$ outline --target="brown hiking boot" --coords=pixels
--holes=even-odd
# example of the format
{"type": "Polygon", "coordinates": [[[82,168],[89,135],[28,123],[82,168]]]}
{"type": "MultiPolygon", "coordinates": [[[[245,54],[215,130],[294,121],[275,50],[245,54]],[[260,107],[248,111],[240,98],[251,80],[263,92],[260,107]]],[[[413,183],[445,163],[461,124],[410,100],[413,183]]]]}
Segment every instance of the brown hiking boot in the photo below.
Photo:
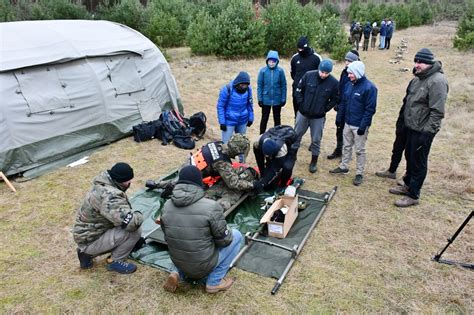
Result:
{"type": "Polygon", "coordinates": [[[215,286],[212,286],[206,285],[206,292],[211,294],[216,293],[220,291],[224,291],[230,288],[234,282],[235,280],[235,278],[223,278],[219,284],[215,286]]]}
{"type": "Polygon", "coordinates": [[[396,179],[396,172],[393,172],[393,173],[388,170],[384,170],[386,171],[377,171],[375,174],[376,176],[384,178],[396,179]]]}
{"type": "Polygon", "coordinates": [[[420,204],[418,199],[414,199],[408,196],[404,196],[404,197],[394,202],[395,206],[400,207],[408,207],[420,204]]]}
{"type": "Polygon", "coordinates": [[[408,195],[409,191],[409,190],[408,186],[404,185],[402,186],[396,185],[398,186],[393,186],[393,187],[389,189],[389,193],[397,195],[408,195]]]}
{"type": "Polygon", "coordinates": [[[171,272],[168,277],[166,281],[163,286],[164,289],[169,292],[174,293],[178,287],[179,281],[179,274],[176,272],[171,272]]]}

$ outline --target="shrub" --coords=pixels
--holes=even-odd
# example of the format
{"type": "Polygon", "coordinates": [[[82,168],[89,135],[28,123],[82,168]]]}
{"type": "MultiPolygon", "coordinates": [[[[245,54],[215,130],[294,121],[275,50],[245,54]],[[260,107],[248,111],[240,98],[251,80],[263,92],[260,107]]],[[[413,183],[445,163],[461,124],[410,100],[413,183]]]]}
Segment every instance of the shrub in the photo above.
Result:
{"type": "Polygon", "coordinates": [[[212,26],[211,17],[209,13],[203,9],[198,12],[193,21],[190,25],[188,29],[187,36],[187,41],[188,45],[193,53],[200,55],[212,54],[216,49],[214,44],[210,38],[208,33],[212,26]]]}
{"type": "Polygon", "coordinates": [[[468,6],[464,14],[461,18],[458,25],[456,34],[453,41],[454,47],[463,50],[474,49],[474,1],[470,0],[468,3],[468,6]]]}
{"type": "Polygon", "coordinates": [[[351,49],[351,45],[347,42],[347,35],[342,26],[340,19],[335,16],[331,16],[321,20],[321,24],[322,26],[319,32],[317,33],[316,38],[317,47],[321,50],[329,53],[331,58],[335,60],[343,60],[347,52],[351,49]]]}
{"type": "Polygon", "coordinates": [[[15,9],[9,0],[0,0],[0,22],[4,22],[15,21],[16,19],[16,14],[15,9]]]}
{"type": "Polygon", "coordinates": [[[65,19],[89,19],[90,15],[84,6],[79,1],[65,0],[43,0],[39,1],[27,0],[21,0],[17,1],[13,4],[7,0],[1,0],[0,5],[0,17],[1,21],[28,20],[65,19]]]}
{"type": "Polygon", "coordinates": [[[182,46],[185,44],[186,34],[191,18],[192,11],[191,13],[189,2],[182,0],[152,0],[147,8],[146,20],[147,24],[144,30],[144,34],[152,40],[156,44],[161,47],[173,47],[182,46]]]}
{"type": "Polygon", "coordinates": [[[123,24],[124,24],[140,32],[145,33],[144,29],[146,20],[145,9],[139,0],[119,0],[115,2],[114,0],[105,0],[96,8],[97,18],[100,19],[108,20],[123,24]]]}

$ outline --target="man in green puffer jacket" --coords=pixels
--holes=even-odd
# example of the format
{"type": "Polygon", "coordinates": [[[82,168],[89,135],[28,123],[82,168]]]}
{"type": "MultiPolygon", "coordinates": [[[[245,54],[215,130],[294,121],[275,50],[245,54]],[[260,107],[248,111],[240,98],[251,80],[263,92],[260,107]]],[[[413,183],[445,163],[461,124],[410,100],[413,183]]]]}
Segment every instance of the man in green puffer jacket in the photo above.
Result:
{"type": "Polygon", "coordinates": [[[441,62],[435,60],[432,51],[426,48],[424,48],[417,52],[414,59],[415,65],[415,78],[411,81],[407,90],[404,114],[404,119],[407,130],[406,156],[407,162],[407,172],[404,178],[404,186],[392,187],[388,192],[399,195],[405,195],[402,199],[396,201],[395,205],[399,207],[407,207],[419,204],[420,191],[427,174],[427,169],[428,157],[432,142],[436,134],[440,129],[442,120],[444,117],[445,107],[448,91],[448,82],[443,72],[441,62]]]}
{"type": "Polygon", "coordinates": [[[232,261],[239,252],[242,236],[238,230],[229,229],[225,220],[222,207],[215,201],[205,198],[202,180],[202,175],[198,168],[191,164],[182,168],[179,173],[179,179],[173,190],[171,198],[164,205],[160,220],[171,259],[175,266],[164,284],[164,289],[171,292],[175,292],[181,279],[188,278],[195,280],[200,280],[206,278],[206,292],[213,293],[229,289],[235,280],[231,278],[224,278],[232,261]]]}

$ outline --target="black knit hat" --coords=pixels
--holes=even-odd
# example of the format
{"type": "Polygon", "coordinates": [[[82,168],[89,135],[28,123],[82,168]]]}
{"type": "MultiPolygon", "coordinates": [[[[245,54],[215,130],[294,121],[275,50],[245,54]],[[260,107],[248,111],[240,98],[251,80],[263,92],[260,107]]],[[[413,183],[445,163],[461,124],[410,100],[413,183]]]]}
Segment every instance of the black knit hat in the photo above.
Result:
{"type": "Polygon", "coordinates": [[[134,174],[133,170],[129,164],[123,162],[119,162],[114,165],[108,172],[111,178],[117,182],[121,183],[126,182],[134,178],[134,174]]]}
{"type": "Polygon", "coordinates": [[[303,36],[301,36],[298,41],[297,44],[297,48],[302,49],[306,48],[309,45],[307,37],[303,36]]]}
{"type": "Polygon", "coordinates": [[[183,183],[192,184],[201,187],[203,187],[203,181],[201,172],[196,166],[192,165],[187,165],[180,170],[179,174],[178,183],[183,183]]]}
{"type": "Polygon", "coordinates": [[[414,58],[414,61],[417,62],[427,64],[434,64],[434,56],[430,49],[426,48],[423,48],[417,52],[414,58]]]}

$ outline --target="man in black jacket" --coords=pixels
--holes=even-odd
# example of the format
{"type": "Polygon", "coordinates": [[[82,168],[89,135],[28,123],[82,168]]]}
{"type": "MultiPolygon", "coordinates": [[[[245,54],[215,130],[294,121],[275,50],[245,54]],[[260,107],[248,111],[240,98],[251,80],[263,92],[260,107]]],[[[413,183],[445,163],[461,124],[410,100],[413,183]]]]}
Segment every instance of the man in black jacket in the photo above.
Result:
{"type": "Polygon", "coordinates": [[[164,285],[164,289],[175,293],[180,279],[188,278],[197,280],[206,278],[206,292],[211,293],[226,290],[233,284],[234,278],[224,278],[232,261],[238,253],[242,237],[241,232],[229,228],[223,214],[223,210],[217,202],[204,197],[204,192],[201,173],[198,168],[191,164],[182,168],[179,173],[179,180],[173,191],[171,198],[164,205],[160,221],[168,246],[170,257],[174,265],[173,270],[168,277],[164,285]]]}
{"type": "Polygon", "coordinates": [[[325,120],[326,113],[334,107],[338,102],[338,82],[331,74],[333,67],[332,61],[328,59],[325,59],[320,63],[318,71],[310,71],[306,73],[300,81],[297,88],[295,97],[298,103],[299,110],[296,119],[295,131],[297,135],[297,139],[296,143],[298,147],[309,126],[311,134],[311,142],[310,149],[312,156],[309,167],[309,171],[314,174],[317,170],[317,163],[320,151],[320,146],[325,120]]]}
{"type": "Polygon", "coordinates": [[[298,104],[295,98],[295,94],[298,83],[306,72],[312,70],[317,70],[322,59],[320,55],[314,52],[313,48],[309,47],[309,43],[306,37],[303,36],[298,39],[297,45],[298,53],[293,55],[290,64],[291,68],[290,71],[291,77],[293,80],[292,88],[293,94],[293,104],[295,116],[296,117],[298,110],[298,104]]]}

